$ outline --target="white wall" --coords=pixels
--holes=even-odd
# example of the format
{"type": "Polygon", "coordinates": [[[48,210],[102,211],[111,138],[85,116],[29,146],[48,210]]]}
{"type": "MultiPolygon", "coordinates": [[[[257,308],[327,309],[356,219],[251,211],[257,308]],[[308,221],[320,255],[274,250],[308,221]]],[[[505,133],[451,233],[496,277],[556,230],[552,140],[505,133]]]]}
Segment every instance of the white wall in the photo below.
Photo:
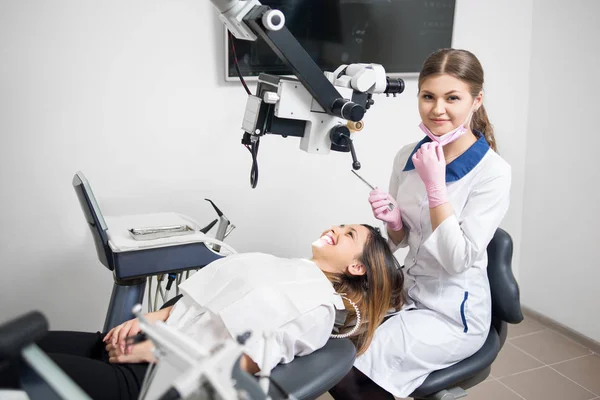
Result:
{"type": "Polygon", "coordinates": [[[520,276],[523,304],[593,339],[600,341],[599,293],[600,267],[598,255],[600,216],[599,204],[600,160],[598,153],[600,142],[597,125],[600,85],[598,78],[598,66],[600,62],[600,27],[596,21],[600,11],[600,2],[589,0],[565,2],[558,0],[535,0],[534,5],[530,84],[530,104],[527,135],[528,140],[525,196],[523,210],[523,228],[520,276]]]}
{"type": "Polygon", "coordinates": [[[499,154],[508,161],[512,168],[512,183],[510,208],[501,226],[512,236],[514,244],[513,265],[514,274],[518,277],[520,269],[522,201],[523,202],[525,155],[528,141],[526,128],[529,97],[527,89],[530,60],[532,1],[495,1],[457,0],[457,9],[455,39],[454,47],[468,49],[476,54],[484,68],[486,82],[484,86],[485,97],[484,102],[491,122],[494,126],[499,154]]]}
{"type": "MultiPolygon", "coordinates": [[[[328,225],[347,222],[374,222],[366,198],[369,191],[350,174],[350,155],[337,153],[328,157],[309,155],[298,150],[298,139],[269,137],[262,140],[259,157],[260,177],[257,189],[249,188],[250,156],[240,144],[240,124],[246,96],[239,84],[223,82],[223,31],[210,2],[197,0],[159,1],[143,0],[97,2],[73,0],[40,1],[0,2],[0,152],[2,196],[0,211],[0,321],[35,308],[46,313],[54,329],[100,329],[111,290],[112,276],[98,263],[89,232],[71,186],[72,174],[81,169],[87,176],[106,215],[175,210],[207,223],[215,216],[203,198],[211,197],[238,227],[227,240],[240,251],[264,251],[287,256],[310,256],[310,242],[328,225]]],[[[532,1],[481,2],[477,0],[458,0],[454,46],[470,49],[479,56],[487,73],[487,106],[497,132],[501,153],[514,167],[513,204],[504,224],[520,246],[526,114],[532,1]]],[[[355,142],[364,177],[386,188],[394,155],[402,145],[420,139],[415,80],[407,80],[405,93],[397,98],[379,97],[367,116],[365,130],[358,135],[355,142]]]]}

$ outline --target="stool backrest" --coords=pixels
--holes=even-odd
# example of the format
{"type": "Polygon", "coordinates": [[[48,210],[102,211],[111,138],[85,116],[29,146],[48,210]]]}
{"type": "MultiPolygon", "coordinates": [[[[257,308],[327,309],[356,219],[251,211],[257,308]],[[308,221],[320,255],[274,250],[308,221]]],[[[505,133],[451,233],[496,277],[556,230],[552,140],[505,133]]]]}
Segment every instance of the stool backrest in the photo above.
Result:
{"type": "Polygon", "coordinates": [[[522,321],[523,317],[520,304],[520,293],[518,284],[515,279],[513,274],[511,265],[513,252],[513,244],[512,239],[508,233],[500,228],[498,228],[487,248],[488,258],[488,264],[487,271],[490,284],[492,300],[492,315],[496,318],[506,322],[514,324],[522,321]]]}
{"type": "Polygon", "coordinates": [[[107,225],[103,217],[90,185],[82,172],[79,171],[74,175],[72,183],[74,188],[87,223],[92,233],[98,257],[101,263],[111,271],[114,269],[113,259],[113,255],[108,243],[107,225]]]}

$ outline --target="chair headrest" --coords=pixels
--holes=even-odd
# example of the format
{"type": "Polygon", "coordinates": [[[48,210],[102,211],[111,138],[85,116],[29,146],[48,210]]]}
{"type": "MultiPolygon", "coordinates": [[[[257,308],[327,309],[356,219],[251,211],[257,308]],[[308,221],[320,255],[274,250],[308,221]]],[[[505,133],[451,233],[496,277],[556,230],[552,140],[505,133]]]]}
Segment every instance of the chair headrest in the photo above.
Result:
{"type": "Polygon", "coordinates": [[[487,271],[490,284],[492,300],[492,315],[500,319],[509,323],[520,323],[523,319],[520,303],[520,293],[518,284],[515,279],[513,274],[511,265],[513,252],[513,243],[509,234],[500,228],[498,228],[487,248],[488,258],[488,266],[487,271]]]}

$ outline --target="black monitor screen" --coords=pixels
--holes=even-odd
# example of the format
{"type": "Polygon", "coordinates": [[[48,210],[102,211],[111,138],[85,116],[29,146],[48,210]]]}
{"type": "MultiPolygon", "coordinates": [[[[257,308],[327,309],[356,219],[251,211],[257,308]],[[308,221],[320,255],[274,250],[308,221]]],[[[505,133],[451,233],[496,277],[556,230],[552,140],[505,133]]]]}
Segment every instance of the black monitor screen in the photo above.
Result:
{"type": "MultiPolygon", "coordinates": [[[[418,73],[426,57],[436,49],[451,47],[455,0],[261,0],[262,4],[282,11],[286,18],[286,26],[322,70],[332,71],[342,64],[359,63],[375,63],[383,65],[388,75],[418,73]]],[[[262,72],[279,75],[293,74],[261,38],[254,42],[233,39],[241,72],[245,77],[257,76],[262,72]]],[[[227,44],[227,78],[237,77],[228,35],[227,44]]]]}

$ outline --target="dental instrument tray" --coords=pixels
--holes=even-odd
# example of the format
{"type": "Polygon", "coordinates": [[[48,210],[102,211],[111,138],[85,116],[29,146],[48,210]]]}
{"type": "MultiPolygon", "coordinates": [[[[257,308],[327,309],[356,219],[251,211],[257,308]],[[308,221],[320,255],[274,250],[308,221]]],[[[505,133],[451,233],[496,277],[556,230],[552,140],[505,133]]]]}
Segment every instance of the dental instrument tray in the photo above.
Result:
{"type": "Polygon", "coordinates": [[[172,225],[170,226],[147,227],[141,228],[133,228],[128,230],[131,236],[135,240],[151,240],[161,238],[186,235],[195,233],[194,229],[187,225],[172,225]]]}

